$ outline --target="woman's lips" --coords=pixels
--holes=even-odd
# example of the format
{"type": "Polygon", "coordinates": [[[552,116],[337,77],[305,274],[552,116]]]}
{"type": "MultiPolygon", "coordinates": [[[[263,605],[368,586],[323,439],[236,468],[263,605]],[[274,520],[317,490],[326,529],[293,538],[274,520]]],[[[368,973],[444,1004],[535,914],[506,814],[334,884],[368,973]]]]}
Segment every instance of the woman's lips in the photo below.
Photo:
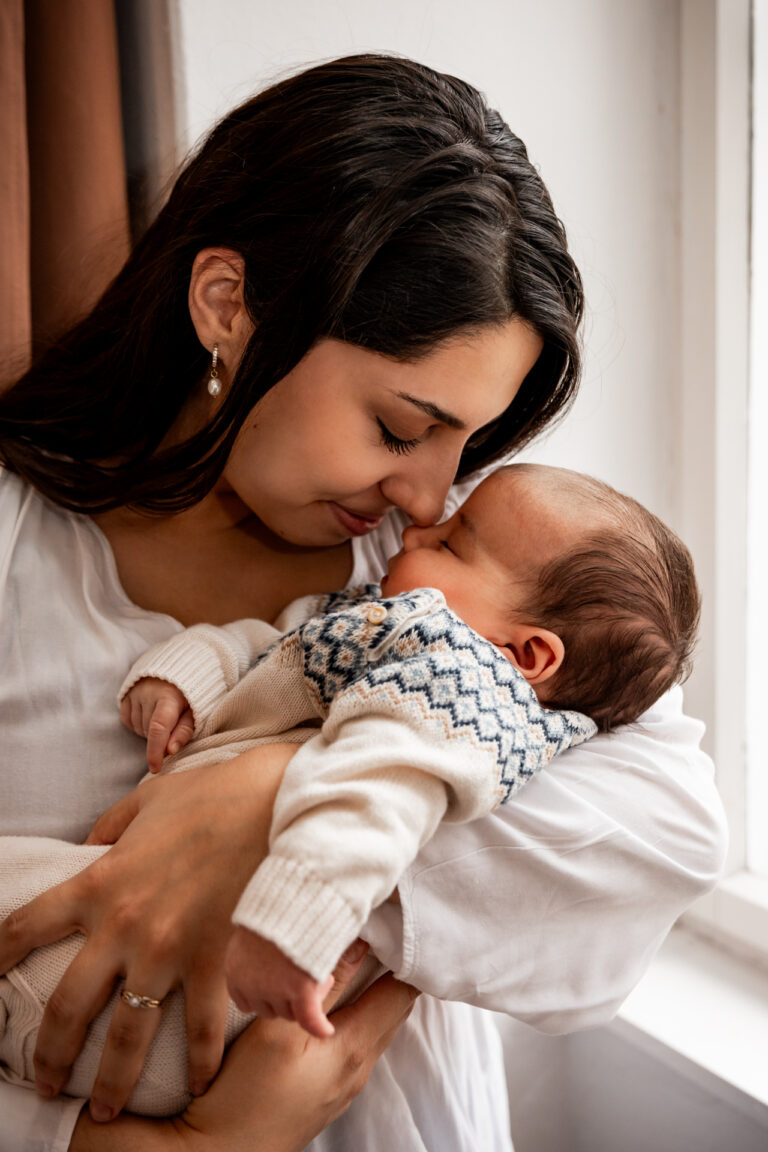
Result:
{"type": "Polygon", "coordinates": [[[372,517],[361,515],[350,510],[333,501],[328,501],[329,506],[337,519],[345,530],[355,536],[363,535],[370,532],[378,526],[383,518],[381,515],[372,517]]]}

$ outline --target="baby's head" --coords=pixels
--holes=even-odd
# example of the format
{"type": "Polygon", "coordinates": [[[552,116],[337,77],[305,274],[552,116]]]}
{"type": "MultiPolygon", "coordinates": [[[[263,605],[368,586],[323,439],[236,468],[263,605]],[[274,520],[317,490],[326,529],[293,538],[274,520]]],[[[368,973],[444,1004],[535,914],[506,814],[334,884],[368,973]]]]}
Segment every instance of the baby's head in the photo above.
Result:
{"type": "Polygon", "coordinates": [[[513,464],[494,473],[481,484],[452,518],[440,525],[405,530],[402,551],[391,559],[382,589],[387,596],[421,587],[435,587],[442,591],[450,608],[475,630],[497,646],[526,677],[546,706],[583,711],[603,730],[634,721],[671,686],[687,676],[701,607],[690,554],[678,538],[656,517],[632,499],[591,478],[571,471],[532,464],[513,464]]]}

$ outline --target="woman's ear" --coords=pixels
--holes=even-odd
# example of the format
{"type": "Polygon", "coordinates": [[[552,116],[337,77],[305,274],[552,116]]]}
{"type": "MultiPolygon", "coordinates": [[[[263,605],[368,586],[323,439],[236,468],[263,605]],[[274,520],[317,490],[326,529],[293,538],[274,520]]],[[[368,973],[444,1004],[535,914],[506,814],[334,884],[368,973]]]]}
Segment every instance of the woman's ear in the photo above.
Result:
{"type": "Polygon", "coordinates": [[[531,685],[542,684],[553,676],[561,666],[565,653],[564,644],[558,635],[551,631],[536,626],[520,624],[512,624],[507,630],[508,641],[500,646],[504,654],[518,669],[531,685]]]}
{"type": "Polygon", "coordinates": [[[200,251],[195,258],[191,272],[188,300],[191,319],[201,344],[210,351],[218,344],[220,360],[231,370],[238,363],[253,329],[244,301],[244,282],[245,262],[240,254],[228,248],[207,248],[200,251]]]}

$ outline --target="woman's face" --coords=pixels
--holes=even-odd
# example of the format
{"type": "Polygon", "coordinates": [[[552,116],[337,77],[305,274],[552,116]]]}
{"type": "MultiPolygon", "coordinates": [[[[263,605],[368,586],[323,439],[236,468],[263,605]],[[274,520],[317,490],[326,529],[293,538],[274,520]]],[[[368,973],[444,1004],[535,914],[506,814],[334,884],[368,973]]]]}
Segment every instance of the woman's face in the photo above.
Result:
{"type": "Polygon", "coordinates": [[[223,475],[223,482],[276,535],[295,545],[329,547],[371,531],[390,508],[400,507],[415,524],[428,525],[438,520],[468,438],[507,409],[541,351],[542,341],[521,319],[513,320],[449,340],[416,362],[402,362],[337,340],[323,339],[252,410],[241,431],[223,475]]]}

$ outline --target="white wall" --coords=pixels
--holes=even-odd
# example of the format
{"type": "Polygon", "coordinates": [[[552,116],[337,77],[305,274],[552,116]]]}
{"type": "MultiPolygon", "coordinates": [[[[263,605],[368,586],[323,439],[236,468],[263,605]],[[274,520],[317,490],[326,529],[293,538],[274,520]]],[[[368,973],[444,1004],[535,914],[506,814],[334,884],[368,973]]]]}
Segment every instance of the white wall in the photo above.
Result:
{"type": "Polygon", "coordinates": [[[669,1059],[669,1054],[649,1052],[644,1041],[618,1022],[606,1028],[560,1037],[545,1036],[517,1022],[505,1022],[505,1039],[515,1152],[750,1152],[764,1152],[768,1146],[768,1111],[747,1096],[682,1061],[669,1059]]]}
{"type": "Polygon", "coordinates": [[[317,60],[362,50],[394,50],[466,78],[484,91],[526,143],[551,192],[585,279],[590,312],[586,323],[587,367],[580,397],[564,428],[535,456],[590,471],[638,497],[674,524],[679,521],[674,456],[677,412],[675,392],[678,374],[679,182],[678,5],[659,0],[630,3],[625,0],[474,0],[353,0],[285,0],[278,4],[257,0],[178,0],[183,73],[186,89],[186,132],[189,145],[232,105],[274,78],[317,60]]]}

